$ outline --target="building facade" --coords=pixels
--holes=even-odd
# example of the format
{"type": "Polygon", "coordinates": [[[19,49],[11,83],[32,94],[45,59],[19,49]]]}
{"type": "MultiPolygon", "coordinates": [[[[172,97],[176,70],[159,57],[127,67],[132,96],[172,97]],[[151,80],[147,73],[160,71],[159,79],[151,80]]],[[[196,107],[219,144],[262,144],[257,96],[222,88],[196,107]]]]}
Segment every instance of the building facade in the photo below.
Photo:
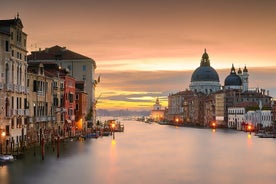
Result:
{"type": "Polygon", "coordinates": [[[153,109],[151,111],[150,117],[153,121],[158,122],[163,121],[164,119],[164,115],[165,111],[166,110],[162,109],[162,107],[159,101],[159,98],[157,98],[155,104],[153,105],[153,109]]]}
{"type": "Polygon", "coordinates": [[[5,135],[2,139],[2,146],[6,149],[13,149],[17,147],[23,147],[26,139],[26,115],[28,114],[28,110],[25,109],[27,94],[26,80],[27,68],[27,52],[26,48],[27,42],[27,34],[23,30],[23,25],[21,20],[18,15],[13,19],[4,20],[0,20],[0,67],[1,65],[0,72],[1,73],[0,80],[1,110],[0,117],[0,126],[1,132],[5,132],[5,135]]]}
{"type": "Polygon", "coordinates": [[[95,121],[95,110],[96,106],[95,93],[95,88],[97,81],[95,77],[96,62],[90,58],[74,52],[63,47],[58,46],[54,46],[45,50],[33,51],[28,57],[28,62],[53,62],[57,64],[63,68],[67,69],[70,75],[78,81],[85,81],[84,90],[88,96],[87,104],[86,109],[87,113],[91,108],[92,112],[92,121],[95,121]]]}

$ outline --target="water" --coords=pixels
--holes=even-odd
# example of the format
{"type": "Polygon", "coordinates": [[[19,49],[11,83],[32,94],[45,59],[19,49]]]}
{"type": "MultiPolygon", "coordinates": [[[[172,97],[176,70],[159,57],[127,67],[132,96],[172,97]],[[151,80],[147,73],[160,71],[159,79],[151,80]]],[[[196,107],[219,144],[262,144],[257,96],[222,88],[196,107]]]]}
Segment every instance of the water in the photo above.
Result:
{"type": "Polygon", "coordinates": [[[125,184],[130,183],[134,184],[147,183],[169,184],[186,183],[255,183],[275,183],[276,179],[276,139],[263,139],[253,136],[249,137],[246,133],[229,130],[217,130],[214,132],[209,129],[202,129],[168,126],[164,126],[156,124],[147,124],[140,122],[132,121],[124,122],[125,126],[125,133],[115,133],[115,141],[112,141],[112,136],[95,139],[90,139],[83,142],[69,142],[62,145],[61,148],[60,158],[56,158],[56,154],[49,148],[43,162],[39,155],[33,156],[33,149],[21,160],[0,168],[0,183],[41,184],[71,184],[96,183],[125,184]]]}

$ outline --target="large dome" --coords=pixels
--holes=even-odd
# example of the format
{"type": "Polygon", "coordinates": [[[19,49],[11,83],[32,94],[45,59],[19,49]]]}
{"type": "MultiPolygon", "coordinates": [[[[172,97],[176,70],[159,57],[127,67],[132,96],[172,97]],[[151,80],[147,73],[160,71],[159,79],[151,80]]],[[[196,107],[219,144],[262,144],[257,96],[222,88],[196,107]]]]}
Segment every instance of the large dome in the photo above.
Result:
{"type": "Polygon", "coordinates": [[[232,65],[231,71],[230,73],[226,78],[224,82],[224,85],[227,86],[241,86],[242,84],[242,79],[236,74],[234,66],[232,65]]]}
{"type": "Polygon", "coordinates": [[[215,69],[214,69],[210,66],[210,62],[209,57],[205,48],[205,52],[203,53],[200,65],[200,67],[199,67],[194,71],[192,75],[191,82],[206,81],[210,81],[219,82],[219,77],[215,69]]]}
{"type": "Polygon", "coordinates": [[[199,92],[203,93],[208,94],[218,91],[222,88],[221,87],[219,80],[219,77],[215,69],[210,66],[210,62],[209,57],[205,49],[204,53],[203,53],[200,65],[193,73],[191,77],[191,82],[189,86],[190,90],[191,90],[197,93],[199,92]]]}
{"type": "Polygon", "coordinates": [[[216,71],[212,67],[208,66],[201,66],[199,67],[194,71],[192,75],[191,82],[202,81],[214,81],[219,82],[219,77],[216,71]]]}

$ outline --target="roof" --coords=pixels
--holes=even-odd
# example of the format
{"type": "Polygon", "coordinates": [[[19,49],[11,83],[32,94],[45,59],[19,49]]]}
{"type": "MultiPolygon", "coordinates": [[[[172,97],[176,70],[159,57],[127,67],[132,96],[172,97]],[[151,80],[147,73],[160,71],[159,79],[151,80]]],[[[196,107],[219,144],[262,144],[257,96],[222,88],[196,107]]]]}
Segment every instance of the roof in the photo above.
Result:
{"type": "Polygon", "coordinates": [[[193,73],[191,78],[191,82],[204,81],[212,81],[219,82],[219,77],[215,69],[210,66],[210,62],[209,57],[205,49],[201,60],[200,67],[197,68],[193,73]]]}
{"type": "Polygon", "coordinates": [[[16,15],[18,16],[13,19],[1,20],[0,21],[0,26],[4,27],[13,26],[20,26],[18,27],[23,28],[23,25],[21,19],[19,18],[19,14],[16,15]]]}
{"type": "Polygon", "coordinates": [[[33,50],[29,56],[28,54],[28,60],[64,60],[81,59],[92,59],[88,57],[77,53],[70,50],[66,49],[66,47],[61,47],[57,45],[50,48],[46,48],[45,50],[34,51],[33,50]]]}

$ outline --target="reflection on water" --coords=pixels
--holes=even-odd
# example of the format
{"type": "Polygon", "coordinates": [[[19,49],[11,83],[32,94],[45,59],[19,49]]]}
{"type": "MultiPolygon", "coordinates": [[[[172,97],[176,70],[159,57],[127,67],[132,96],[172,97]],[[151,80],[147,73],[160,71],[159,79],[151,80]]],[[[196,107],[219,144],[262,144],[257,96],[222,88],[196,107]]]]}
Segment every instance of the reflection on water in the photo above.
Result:
{"type": "Polygon", "coordinates": [[[116,133],[116,139],[112,140],[112,136],[95,139],[89,139],[83,142],[69,142],[65,144],[61,144],[61,149],[60,158],[56,158],[56,153],[50,149],[46,150],[45,160],[43,162],[39,156],[34,157],[31,150],[25,158],[7,166],[0,167],[0,178],[1,184],[10,183],[21,183],[19,184],[36,183],[44,184],[53,183],[120,183],[124,184],[129,183],[274,183],[276,180],[276,172],[275,168],[276,162],[276,139],[261,139],[243,132],[237,132],[232,130],[210,129],[200,129],[169,126],[154,124],[147,124],[140,122],[124,122],[126,128],[124,133],[116,133]]]}

